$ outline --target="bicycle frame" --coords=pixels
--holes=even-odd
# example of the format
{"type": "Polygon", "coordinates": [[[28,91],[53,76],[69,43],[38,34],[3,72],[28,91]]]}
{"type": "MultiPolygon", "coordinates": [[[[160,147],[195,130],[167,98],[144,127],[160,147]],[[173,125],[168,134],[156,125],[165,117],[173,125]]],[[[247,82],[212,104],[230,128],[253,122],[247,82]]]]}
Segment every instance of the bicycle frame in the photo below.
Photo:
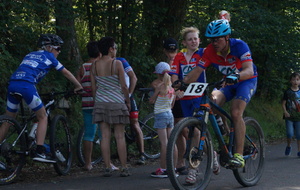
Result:
{"type": "MultiPolygon", "coordinates": [[[[210,99],[208,95],[208,93],[207,89],[204,93],[204,95],[201,100],[200,107],[194,111],[194,117],[200,117],[197,114],[198,111],[203,111],[204,120],[203,120],[205,124],[203,126],[200,138],[199,147],[200,152],[204,151],[203,146],[205,141],[206,135],[208,121],[210,121],[213,130],[217,138],[219,147],[228,157],[228,158],[232,158],[233,156],[233,149],[235,132],[234,127],[233,121],[230,115],[222,108],[216,104],[210,99]],[[216,117],[215,116],[212,110],[216,110],[227,118],[230,124],[229,142],[227,145],[225,142],[222,134],[217,123],[216,117]]],[[[245,136],[248,141],[254,146],[256,151],[257,151],[256,145],[254,143],[248,135],[246,134],[245,136]]],[[[243,155],[243,156],[245,160],[251,157],[255,154],[255,151],[248,155],[243,155]]]]}

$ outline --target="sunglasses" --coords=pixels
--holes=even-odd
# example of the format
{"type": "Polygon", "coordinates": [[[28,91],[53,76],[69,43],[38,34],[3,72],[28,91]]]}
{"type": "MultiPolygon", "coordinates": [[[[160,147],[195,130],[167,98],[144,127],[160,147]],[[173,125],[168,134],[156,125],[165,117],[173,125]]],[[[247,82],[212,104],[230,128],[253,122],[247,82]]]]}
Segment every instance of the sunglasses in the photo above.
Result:
{"type": "Polygon", "coordinates": [[[210,38],[208,39],[210,43],[214,43],[214,42],[218,43],[222,38],[225,38],[225,36],[220,36],[222,37],[218,37],[210,38]]]}
{"type": "Polygon", "coordinates": [[[52,48],[56,50],[58,52],[62,51],[61,50],[61,47],[57,46],[52,46],[52,48]]]}

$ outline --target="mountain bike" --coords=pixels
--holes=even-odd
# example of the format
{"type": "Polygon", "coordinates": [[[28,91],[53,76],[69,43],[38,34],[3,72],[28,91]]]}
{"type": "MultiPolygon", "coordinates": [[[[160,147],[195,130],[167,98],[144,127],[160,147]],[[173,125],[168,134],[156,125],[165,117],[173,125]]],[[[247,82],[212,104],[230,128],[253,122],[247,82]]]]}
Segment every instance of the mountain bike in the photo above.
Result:
{"type": "MultiPolygon", "coordinates": [[[[262,176],[264,167],[265,149],[264,135],[261,127],[255,119],[250,117],[245,117],[246,133],[244,144],[244,148],[243,157],[245,161],[245,165],[242,169],[229,164],[229,161],[233,156],[235,152],[235,145],[234,140],[235,134],[233,122],[231,116],[223,109],[210,100],[208,87],[219,87],[224,80],[213,83],[192,83],[187,87],[186,94],[201,95],[203,94],[200,107],[195,109],[193,117],[187,117],[180,121],[174,128],[170,136],[167,147],[167,169],[170,181],[175,189],[205,189],[209,184],[213,168],[213,157],[214,147],[218,147],[220,155],[219,159],[220,165],[228,169],[231,169],[237,181],[242,185],[246,187],[256,185],[262,176]],[[185,182],[186,175],[177,175],[175,170],[174,157],[174,149],[178,137],[184,129],[188,129],[185,134],[186,140],[186,150],[183,158],[187,167],[197,170],[196,181],[193,185],[185,182]],[[217,122],[213,109],[225,116],[230,124],[229,142],[225,141],[217,122]],[[215,134],[217,142],[213,141],[211,134],[211,132],[215,134]],[[195,135],[200,131],[200,137],[195,135]],[[207,126],[211,125],[212,129],[207,126]]],[[[182,88],[185,89],[185,84],[177,81],[182,88]]]]}
{"type": "MultiPolygon", "coordinates": [[[[19,175],[26,161],[26,157],[28,156],[33,158],[35,154],[36,144],[36,137],[35,135],[37,123],[35,123],[36,117],[36,113],[25,114],[25,107],[22,99],[22,95],[15,93],[14,96],[22,101],[20,103],[20,112],[16,119],[6,115],[0,115],[0,126],[5,125],[9,126],[8,132],[4,139],[0,144],[0,184],[8,184],[14,182],[19,175]]],[[[60,175],[66,175],[69,171],[72,163],[71,138],[69,127],[69,125],[65,116],[60,114],[51,115],[51,112],[58,106],[60,96],[68,96],[74,94],[69,92],[55,92],[54,90],[49,93],[39,95],[44,98],[46,112],[48,116],[48,123],[47,134],[45,140],[46,153],[52,156],[56,163],[53,163],[55,171],[60,175]]]]}
{"type": "MultiPolygon", "coordinates": [[[[157,131],[153,128],[154,120],[154,112],[146,115],[143,119],[139,119],[138,121],[142,130],[143,134],[144,144],[144,156],[149,159],[155,159],[160,157],[159,141],[157,131]]],[[[100,145],[101,139],[99,138],[101,133],[98,126],[93,143],[92,158],[92,165],[97,164],[102,161],[101,150],[100,145]]],[[[85,163],[83,151],[83,145],[84,127],[79,132],[77,140],[77,155],[79,163],[83,166],[85,163]]],[[[143,109],[142,106],[145,103],[143,102],[148,100],[149,94],[154,88],[139,88],[140,96],[141,94],[138,105],[138,109],[141,111],[143,109]]],[[[128,124],[125,128],[125,133],[126,143],[129,144],[136,142],[136,134],[128,124]]]]}

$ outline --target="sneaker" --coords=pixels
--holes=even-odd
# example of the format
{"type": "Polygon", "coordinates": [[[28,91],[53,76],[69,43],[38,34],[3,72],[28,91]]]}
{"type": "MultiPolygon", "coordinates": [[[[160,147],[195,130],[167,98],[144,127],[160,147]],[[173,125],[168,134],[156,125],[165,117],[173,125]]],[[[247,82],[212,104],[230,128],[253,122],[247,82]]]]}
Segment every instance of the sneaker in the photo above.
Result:
{"type": "Polygon", "coordinates": [[[217,175],[220,173],[220,166],[218,160],[218,156],[216,151],[214,151],[213,162],[213,172],[216,176],[217,175]]]}
{"type": "Polygon", "coordinates": [[[35,161],[43,162],[48,163],[56,163],[56,162],[53,158],[48,155],[47,155],[44,153],[41,154],[37,153],[36,153],[34,158],[32,159],[35,161]]]}
{"type": "Polygon", "coordinates": [[[291,147],[287,146],[285,151],[285,155],[288,156],[292,155],[291,154],[291,147]]]}
{"type": "Polygon", "coordinates": [[[194,184],[196,182],[197,170],[193,169],[189,169],[188,175],[187,176],[185,180],[186,183],[189,184],[194,184]]]}
{"type": "Polygon", "coordinates": [[[167,178],[168,176],[167,172],[165,169],[164,171],[160,168],[159,167],[156,171],[151,173],[151,177],[160,178],[167,178]]]}
{"type": "Polygon", "coordinates": [[[298,157],[300,157],[300,150],[297,154],[298,157]]]}
{"type": "Polygon", "coordinates": [[[237,168],[243,168],[245,166],[245,162],[243,158],[243,156],[238,153],[235,153],[232,159],[229,160],[229,164],[234,167],[237,168]]]}
{"type": "Polygon", "coordinates": [[[121,168],[121,171],[120,176],[123,177],[127,177],[131,175],[131,173],[130,173],[128,168],[121,168]]]}
{"type": "Polygon", "coordinates": [[[118,171],[120,169],[111,163],[110,165],[113,172],[114,171],[118,171]]]}
{"type": "Polygon", "coordinates": [[[111,168],[106,168],[103,175],[105,177],[111,177],[112,176],[112,172],[113,172],[111,168]]]}
{"type": "Polygon", "coordinates": [[[137,162],[137,164],[142,165],[144,165],[146,161],[146,158],[143,156],[141,156],[137,162]]]}
{"type": "Polygon", "coordinates": [[[176,173],[180,175],[187,175],[188,174],[187,167],[185,166],[181,167],[176,169],[176,173]]]}

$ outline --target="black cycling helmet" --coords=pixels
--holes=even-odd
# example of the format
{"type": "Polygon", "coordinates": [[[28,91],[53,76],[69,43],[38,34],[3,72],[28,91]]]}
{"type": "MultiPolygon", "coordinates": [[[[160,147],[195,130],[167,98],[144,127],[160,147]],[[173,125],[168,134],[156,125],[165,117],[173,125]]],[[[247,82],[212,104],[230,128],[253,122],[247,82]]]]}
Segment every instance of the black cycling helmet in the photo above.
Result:
{"type": "Polygon", "coordinates": [[[38,41],[37,45],[38,47],[42,47],[46,45],[60,46],[61,45],[64,43],[62,39],[57,35],[53,34],[41,34],[38,41]]]}

